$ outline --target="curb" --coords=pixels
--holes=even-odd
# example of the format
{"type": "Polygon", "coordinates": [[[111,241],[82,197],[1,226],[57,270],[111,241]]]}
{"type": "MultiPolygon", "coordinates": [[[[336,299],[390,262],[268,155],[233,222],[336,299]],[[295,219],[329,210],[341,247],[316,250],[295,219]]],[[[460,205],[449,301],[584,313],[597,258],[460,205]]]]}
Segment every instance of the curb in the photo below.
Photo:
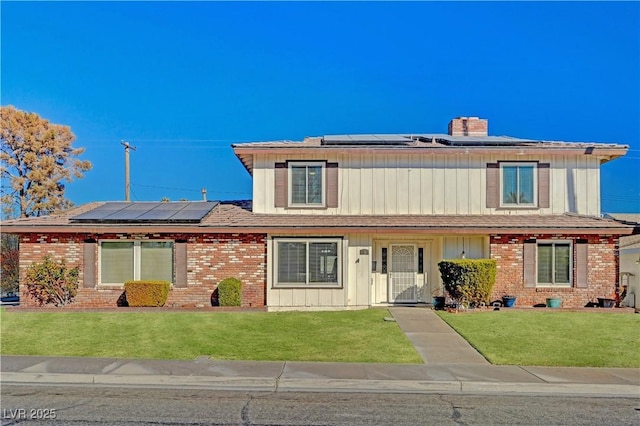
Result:
{"type": "Polygon", "coordinates": [[[619,384],[539,383],[468,381],[436,381],[348,379],[297,379],[237,377],[187,376],[163,375],[113,375],[37,373],[25,373],[3,372],[0,384],[28,385],[107,386],[154,388],[171,388],[273,392],[305,392],[402,393],[485,394],[507,394],[566,395],[601,397],[632,397],[637,398],[640,394],[640,386],[619,384]]]}

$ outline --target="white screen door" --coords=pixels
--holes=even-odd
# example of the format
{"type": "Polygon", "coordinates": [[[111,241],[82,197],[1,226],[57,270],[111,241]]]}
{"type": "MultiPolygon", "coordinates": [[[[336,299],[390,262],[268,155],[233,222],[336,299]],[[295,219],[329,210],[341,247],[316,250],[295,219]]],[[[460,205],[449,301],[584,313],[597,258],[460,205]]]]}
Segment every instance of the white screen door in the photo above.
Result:
{"type": "Polygon", "coordinates": [[[414,245],[391,245],[391,258],[389,276],[390,274],[390,288],[391,302],[396,303],[413,303],[417,302],[416,267],[416,249],[414,245]]]}

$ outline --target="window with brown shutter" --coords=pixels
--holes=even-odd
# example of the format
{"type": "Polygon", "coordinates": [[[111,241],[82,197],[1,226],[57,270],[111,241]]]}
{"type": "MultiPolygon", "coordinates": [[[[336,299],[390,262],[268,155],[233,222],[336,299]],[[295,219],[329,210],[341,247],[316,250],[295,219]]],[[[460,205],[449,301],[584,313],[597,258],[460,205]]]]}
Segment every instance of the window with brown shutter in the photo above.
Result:
{"type": "Polygon", "coordinates": [[[540,287],[570,287],[573,281],[572,272],[572,245],[570,241],[555,240],[539,241],[537,242],[536,261],[537,266],[536,273],[536,285],[540,287]]]}
{"type": "Polygon", "coordinates": [[[288,200],[288,171],[286,163],[275,163],[275,190],[274,199],[275,207],[286,207],[288,200]]]}
{"type": "Polygon", "coordinates": [[[326,163],[326,207],[333,208],[339,207],[338,206],[338,163],[326,163]]]}
{"type": "Polygon", "coordinates": [[[174,242],[163,240],[102,240],[100,244],[99,256],[100,268],[100,285],[120,285],[127,281],[134,280],[162,280],[173,282],[175,277],[174,272],[174,242]]]}
{"type": "Polygon", "coordinates": [[[89,239],[84,241],[83,250],[83,287],[88,288],[94,288],[96,284],[96,258],[97,244],[96,240],[89,239]]]}
{"type": "Polygon", "coordinates": [[[523,253],[523,265],[524,269],[523,273],[524,277],[524,287],[536,287],[536,255],[537,247],[536,240],[527,240],[524,242],[523,253]]]}
{"type": "Polygon", "coordinates": [[[499,187],[500,189],[499,180],[500,176],[499,171],[499,163],[488,163],[486,167],[486,208],[495,208],[499,207],[499,187]]]}
{"type": "Polygon", "coordinates": [[[175,269],[175,278],[174,285],[178,288],[183,287],[181,288],[187,287],[187,245],[186,241],[177,240],[174,245],[175,269]]]}
{"type": "Polygon", "coordinates": [[[486,204],[488,208],[505,208],[509,209],[532,208],[550,208],[550,163],[544,163],[515,161],[511,162],[501,161],[497,163],[487,163],[486,168],[486,204]]]}
{"type": "Polygon", "coordinates": [[[500,180],[501,192],[500,205],[506,208],[529,208],[537,206],[536,201],[537,195],[535,191],[536,185],[536,167],[537,163],[531,162],[500,162],[500,180]]]}
{"type": "Polygon", "coordinates": [[[550,208],[550,163],[538,163],[538,208],[550,208]]]}
{"type": "Polygon", "coordinates": [[[588,242],[585,240],[576,240],[576,256],[575,260],[576,266],[576,278],[575,287],[582,288],[586,288],[588,285],[588,242]]]}
{"type": "Polygon", "coordinates": [[[321,209],[338,207],[339,202],[338,183],[338,163],[331,163],[324,161],[288,161],[284,163],[275,163],[274,207],[317,208],[321,209]]]}

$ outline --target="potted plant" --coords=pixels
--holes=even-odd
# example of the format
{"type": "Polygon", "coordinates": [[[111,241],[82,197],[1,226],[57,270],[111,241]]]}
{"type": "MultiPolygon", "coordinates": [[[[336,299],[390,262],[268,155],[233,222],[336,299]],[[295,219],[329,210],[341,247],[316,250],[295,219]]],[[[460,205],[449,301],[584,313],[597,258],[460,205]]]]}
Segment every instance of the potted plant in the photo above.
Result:
{"type": "Polygon", "coordinates": [[[561,298],[554,296],[552,297],[546,298],[546,306],[549,308],[558,308],[561,306],[562,300],[561,298]]]}
{"type": "Polygon", "coordinates": [[[442,294],[441,290],[437,290],[432,293],[432,301],[433,309],[438,310],[444,310],[445,308],[446,298],[442,294]]]}
{"type": "Polygon", "coordinates": [[[503,306],[506,307],[512,307],[515,305],[516,301],[516,296],[512,295],[503,295],[502,298],[503,306]]]}

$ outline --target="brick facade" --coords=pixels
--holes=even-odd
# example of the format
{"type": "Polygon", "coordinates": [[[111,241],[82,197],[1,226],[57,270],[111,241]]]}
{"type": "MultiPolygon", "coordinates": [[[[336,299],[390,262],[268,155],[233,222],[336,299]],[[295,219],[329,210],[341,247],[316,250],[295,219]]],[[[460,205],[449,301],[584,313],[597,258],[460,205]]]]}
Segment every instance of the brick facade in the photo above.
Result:
{"type": "MultiPolygon", "coordinates": [[[[495,235],[490,236],[490,246],[491,258],[497,260],[497,275],[491,300],[498,300],[505,294],[517,296],[517,306],[533,306],[537,304],[544,304],[547,297],[558,297],[562,299],[562,307],[571,308],[583,307],[590,302],[597,302],[597,298],[612,298],[616,291],[618,281],[619,259],[617,255],[618,243],[618,237],[610,236],[586,235],[537,235],[533,234],[521,236],[495,235]],[[529,239],[573,241],[586,240],[588,245],[588,285],[584,288],[576,288],[576,270],[574,261],[572,287],[565,288],[525,287],[524,282],[523,257],[524,241],[529,239]]],[[[573,259],[576,259],[576,244],[573,244],[573,259]]]]}
{"type": "MultiPolygon", "coordinates": [[[[266,307],[267,273],[266,234],[100,234],[35,233],[20,235],[20,269],[22,278],[27,267],[47,255],[56,260],[64,259],[69,267],[79,266],[81,271],[78,295],[73,306],[78,307],[101,308],[116,307],[123,294],[122,286],[105,286],[98,284],[91,288],[84,287],[84,240],[155,240],[186,241],[187,261],[187,287],[172,286],[166,306],[175,307],[199,307],[210,306],[214,290],[222,279],[229,277],[239,278],[243,282],[242,307],[266,307]]],[[[499,300],[503,294],[517,295],[517,306],[531,306],[545,303],[546,298],[554,296],[562,298],[562,306],[568,308],[579,308],[602,297],[611,298],[617,290],[619,265],[617,236],[532,234],[528,235],[490,235],[490,254],[497,262],[497,276],[491,300],[499,300]],[[530,239],[543,240],[586,241],[588,248],[588,285],[582,289],[576,286],[576,268],[574,263],[572,287],[565,288],[525,287],[523,263],[525,241],[530,239]]],[[[21,283],[21,306],[34,307],[35,303],[24,294],[24,287],[21,283]]],[[[97,265],[93,282],[99,283],[97,265]]],[[[577,244],[573,244],[573,258],[576,258],[577,244]]],[[[94,259],[99,259],[97,243],[94,259]]]]}
{"type": "MultiPolygon", "coordinates": [[[[20,236],[21,305],[28,307],[36,306],[34,302],[24,294],[24,288],[22,281],[26,268],[33,263],[40,261],[46,254],[57,260],[65,259],[67,266],[72,267],[79,266],[81,271],[78,294],[73,305],[79,307],[116,307],[123,293],[122,286],[105,286],[97,285],[91,288],[84,287],[83,250],[85,240],[152,240],[187,241],[187,286],[182,288],[172,286],[166,306],[189,307],[211,306],[212,294],[221,280],[228,277],[236,277],[242,281],[242,307],[264,307],[266,303],[266,235],[260,234],[199,234],[195,235],[175,234],[58,234],[51,234],[24,234],[20,236]]],[[[99,282],[97,268],[95,282],[99,282]]],[[[99,260],[96,246],[95,258],[99,260]]]]}
{"type": "Polygon", "coordinates": [[[448,126],[448,134],[454,136],[488,136],[488,120],[475,117],[458,117],[451,120],[448,126]]]}

